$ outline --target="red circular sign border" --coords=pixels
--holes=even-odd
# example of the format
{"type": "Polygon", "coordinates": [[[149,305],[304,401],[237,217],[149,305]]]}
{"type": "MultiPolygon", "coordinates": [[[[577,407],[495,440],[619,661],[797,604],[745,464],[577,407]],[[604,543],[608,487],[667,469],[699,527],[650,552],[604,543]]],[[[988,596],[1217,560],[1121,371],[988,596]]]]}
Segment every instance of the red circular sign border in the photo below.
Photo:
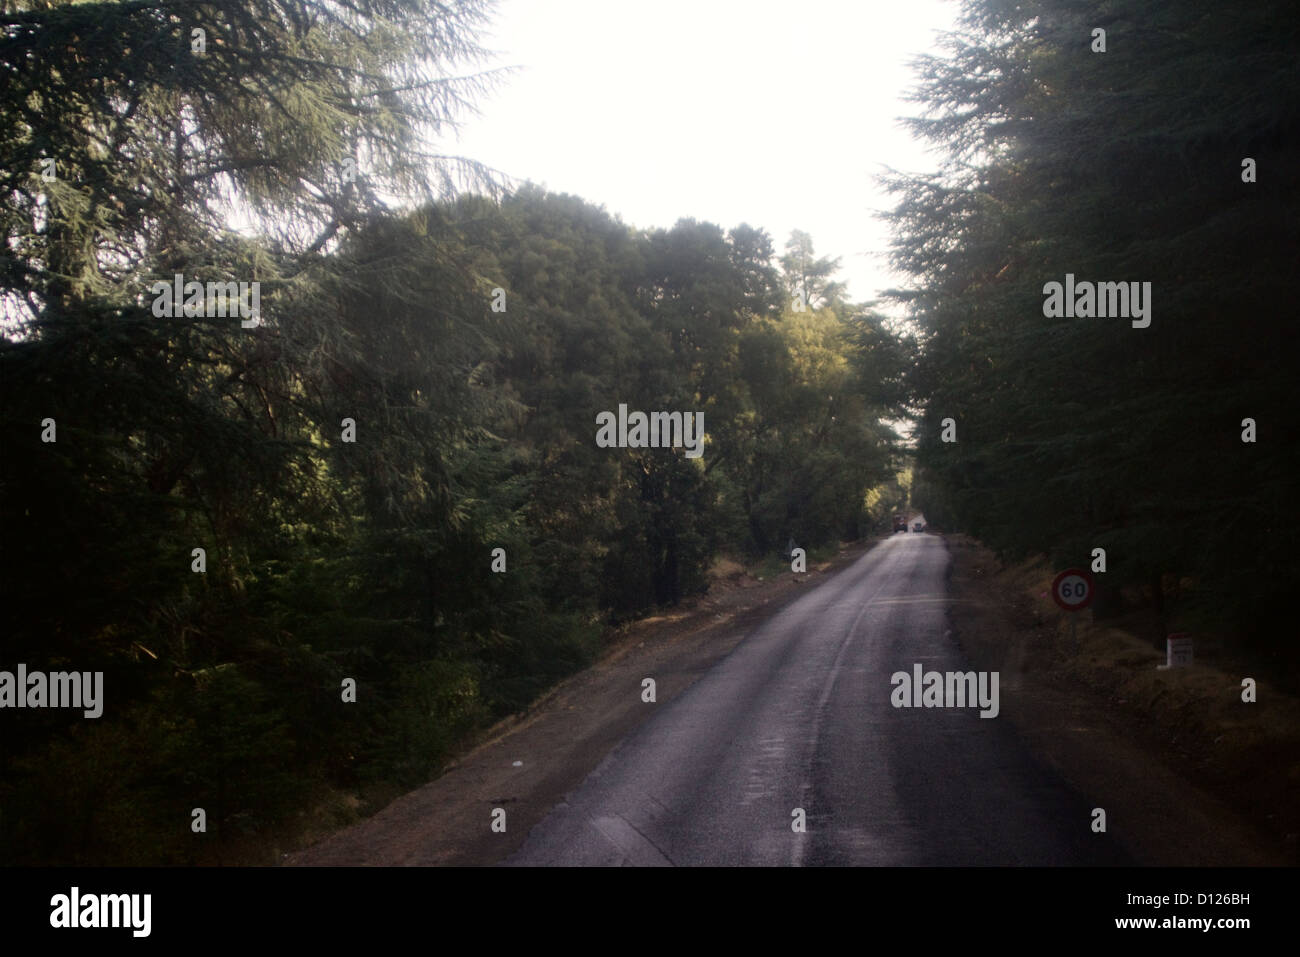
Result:
{"type": "Polygon", "coordinates": [[[1088,571],[1076,568],[1071,568],[1063,571],[1056,576],[1051,587],[1051,596],[1057,605],[1067,612],[1080,611],[1090,606],[1095,596],[1096,582],[1088,571]],[[1089,584],[1089,591],[1086,601],[1081,604],[1068,605],[1061,600],[1057,589],[1066,577],[1076,575],[1084,579],[1089,584]]]}

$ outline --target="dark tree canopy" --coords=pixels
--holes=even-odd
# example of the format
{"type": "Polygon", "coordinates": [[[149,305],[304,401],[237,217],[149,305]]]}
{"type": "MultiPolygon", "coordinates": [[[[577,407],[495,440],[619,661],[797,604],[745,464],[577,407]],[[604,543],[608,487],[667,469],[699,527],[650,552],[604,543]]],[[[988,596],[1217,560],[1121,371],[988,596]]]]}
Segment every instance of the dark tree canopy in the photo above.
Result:
{"type": "Polygon", "coordinates": [[[919,453],[932,520],[968,530],[1013,555],[1049,551],[1062,562],[1082,564],[1095,546],[1108,549],[1108,582],[1145,584],[1191,577],[1207,613],[1262,639],[1279,600],[1297,586],[1296,563],[1286,552],[1297,524],[1290,478],[1296,473],[1296,424],[1288,394],[1298,355],[1292,324],[1297,236],[1297,142],[1300,76],[1294,68],[1298,26],[1284,3],[1249,4],[1230,15],[1168,0],[1151,0],[1119,10],[1110,3],[967,2],[961,32],[947,39],[947,55],[921,59],[916,133],[947,149],[947,163],[934,175],[888,178],[900,199],[893,213],[895,263],[914,278],[912,287],[899,293],[919,327],[921,356],[910,383],[923,412],[919,453]],[[1055,318],[1044,315],[1045,284],[1076,279],[1151,283],[1150,326],[1136,329],[1126,318],[1055,318]],[[1106,53],[1092,52],[1092,29],[1106,29],[1106,53]],[[1259,424],[1256,444],[1241,441],[1246,417],[1259,424]],[[941,442],[941,421],[957,423],[957,442],[941,442]],[[1243,159],[1258,163],[1258,182],[1243,181],[1243,159]]]}
{"type": "Polygon", "coordinates": [[[445,139],[493,76],[479,71],[488,3],[431,0],[132,2],[0,4],[0,170],[6,250],[0,262],[0,665],[103,671],[112,706],[93,723],[38,709],[6,716],[6,747],[0,751],[0,860],[19,863],[198,863],[267,859],[310,809],[345,792],[380,795],[427,780],[472,732],[520,708],[597,653],[605,626],[702,592],[718,554],[767,555],[793,534],[813,549],[859,533],[894,501],[893,435],[879,423],[892,408],[902,365],[874,316],[848,306],[791,316],[766,231],[685,220],[670,229],[635,230],[579,198],[507,187],[479,165],[446,158],[445,139]],[[594,443],[596,414],[619,407],[703,412],[707,441],[698,460],[677,449],[602,449],[594,443]],[[258,283],[260,316],[211,311],[204,292],[192,313],[157,314],[154,282],[258,283]],[[212,841],[184,840],[194,793],[203,793],[212,841]],[[366,707],[339,707],[345,679],[366,707]],[[508,574],[491,570],[499,548],[508,574]]]}

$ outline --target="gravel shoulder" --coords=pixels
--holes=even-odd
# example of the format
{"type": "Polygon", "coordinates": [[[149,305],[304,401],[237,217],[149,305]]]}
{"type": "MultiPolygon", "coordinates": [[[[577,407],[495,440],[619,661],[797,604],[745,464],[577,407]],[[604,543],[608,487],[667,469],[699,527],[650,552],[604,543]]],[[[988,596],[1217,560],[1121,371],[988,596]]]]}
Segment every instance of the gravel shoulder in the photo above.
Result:
{"type": "Polygon", "coordinates": [[[760,580],[736,566],[712,585],[708,593],[665,613],[636,622],[618,636],[596,664],[561,683],[521,716],[502,721],[433,781],[397,799],[376,814],[283,858],[284,865],[329,866],[492,865],[516,851],[532,828],[591,772],[614,746],[662,706],[686,689],[738,644],[752,628],[804,593],[813,581],[819,582],[858,559],[875,541],[869,540],[846,546],[831,562],[809,563],[808,574],[783,573],[775,579],[760,580]],[[655,678],[656,704],[642,702],[642,679],[655,678]],[[504,834],[491,829],[493,809],[506,811],[504,834]]]}
{"type": "MultiPolygon", "coordinates": [[[[1297,784],[1300,778],[1300,703],[1273,693],[1261,680],[1258,705],[1240,704],[1240,676],[1209,664],[1169,673],[1154,670],[1158,657],[1148,644],[1116,628],[1095,626],[1081,614],[1078,643],[1067,640],[1063,619],[1041,590],[1051,571],[1035,567],[1003,568],[981,544],[960,536],[945,537],[951,556],[949,625],[972,667],[1001,672],[1001,714],[1036,758],[1107,815],[1107,832],[1136,862],[1167,866],[1272,866],[1296,864],[1297,784]]],[[[400,797],[379,812],[283,859],[287,866],[493,865],[514,853],[537,823],[582,782],[612,748],[654,713],[656,706],[641,701],[642,679],[654,677],[659,707],[679,695],[740,643],[755,626],[862,555],[875,541],[846,546],[832,561],[811,565],[808,573],[760,581],[736,567],[700,598],[625,628],[595,665],[558,685],[524,714],[501,722],[434,780],[400,797]],[[490,828],[496,807],[507,815],[503,834],[490,828]]]]}
{"type": "Polygon", "coordinates": [[[1300,705],[1261,682],[1258,704],[1241,702],[1241,676],[1222,662],[1209,661],[1173,671],[1156,670],[1162,659],[1149,643],[1119,628],[1092,622],[1090,612],[1079,613],[1077,642],[1069,636],[1064,616],[1045,593],[1053,572],[1037,562],[1005,569],[987,548],[963,536],[947,536],[952,561],[949,588],[954,601],[950,621],[962,650],[976,668],[1001,671],[1002,719],[1011,723],[1036,757],[1107,814],[1107,831],[1136,861],[1148,866],[1274,866],[1296,864],[1297,782],[1300,778],[1300,705]]]}

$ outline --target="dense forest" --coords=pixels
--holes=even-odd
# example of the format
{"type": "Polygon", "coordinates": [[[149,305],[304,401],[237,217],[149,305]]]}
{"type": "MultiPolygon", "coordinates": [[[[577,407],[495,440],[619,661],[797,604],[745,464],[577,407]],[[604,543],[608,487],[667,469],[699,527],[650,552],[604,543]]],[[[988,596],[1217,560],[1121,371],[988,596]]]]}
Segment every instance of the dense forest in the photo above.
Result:
{"type": "Polygon", "coordinates": [[[939,147],[945,163],[933,176],[893,175],[894,262],[914,280],[899,296],[916,322],[922,352],[907,381],[919,416],[917,503],[936,524],[966,530],[1010,557],[1047,553],[1059,566],[1090,566],[1094,548],[1106,549],[1098,616],[1144,601],[1157,612],[1152,640],[1179,628],[1226,632],[1236,648],[1296,684],[1299,659],[1281,610],[1300,585],[1300,565],[1292,553],[1300,520],[1295,499],[1297,424],[1292,397],[1299,356],[1294,285],[1300,258],[1300,74],[1294,67],[1300,28],[1289,3],[1252,2],[1221,10],[1164,0],[1128,4],[983,0],[963,5],[962,33],[949,37],[944,55],[921,58],[913,132],[939,147]],[[1050,283],[1063,284],[1149,283],[1145,317],[1130,319],[1094,308],[1053,316],[1050,283]]]}
{"type": "Polygon", "coordinates": [[[0,769],[0,860],[185,864],[244,858],[247,844],[266,844],[328,791],[418,785],[470,734],[592,660],[608,625],[703,592],[716,558],[778,556],[792,537],[807,550],[858,537],[900,501],[898,436],[906,342],[842,295],[834,264],[797,231],[780,257],[766,231],[683,220],[670,229],[636,230],[582,199],[504,185],[490,170],[421,153],[421,136],[443,133],[490,78],[472,72],[479,5],[398,0],[352,4],[231,2],[7,4],[4,63],[5,333],[0,359],[3,418],[3,668],[104,672],[103,717],[52,709],[6,711],[0,769]],[[596,416],[621,408],[703,415],[703,454],[673,448],[599,448],[596,416]],[[259,282],[258,316],[206,308],[210,291],[160,319],[159,294],[181,281],[259,282]],[[208,829],[194,841],[190,814],[203,807],[208,829]],[[231,213],[251,219],[257,230],[231,231],[231,213]]]}
{"type": "Polygon", "coordinates": [[[1107,549],[1106,602],[1167,601],[1240,639],[1241,647],[1293,670],[1296,658],[1279,609],[1296,587],[1295,421],[1285,409],[1297,353],[1291,285],[1297,264],[1297,25],[1286,3],[1265,1],[1213,12],[1177,2],[971,2],[946,54],[921,60],[914,132],[947,150],[934,175],[892,174],[895,265],[913,281],[893,294],[909,323],[847,299],[834,262],[796,230],[779,250],[764,228],[682,220],[670,228],[639,228],[580,198],[518,184],[446,149],[460,116],[505,76],[480,70],[489,4],[473,0],[247,0],[94,2],[0,1],[0,163],[5,249],[0,258],[0,669],[104,672],[103,717],[44,707],[0,713],[0,861],[7,863],[206,863],[268,859],[307,809],[343,792],[391,793],[427,780],[472,735],[593,660],[612,625],[705,592],[718,558],[779,558],[791,538],[811,550],[864,536],[906,499],[907,419],[916,420],[916,502],[934,525],[979,537],[1003,553],[1085,565],[1093,548],[1107,549]],[[1045,283],[1082,280],[1150,283],[1150,322],[1045,316],[1045,283]],[[597,417],[621,409],[702,414],[704,450],[599,446],[597,417]],[[214,307],[212,287],[258,283],[256,314],[214,307]],[[208,284],[160,317],[158,288],[208,284]],[[208,828],[196,841],[191,812],[202,807],[208,828]]]}

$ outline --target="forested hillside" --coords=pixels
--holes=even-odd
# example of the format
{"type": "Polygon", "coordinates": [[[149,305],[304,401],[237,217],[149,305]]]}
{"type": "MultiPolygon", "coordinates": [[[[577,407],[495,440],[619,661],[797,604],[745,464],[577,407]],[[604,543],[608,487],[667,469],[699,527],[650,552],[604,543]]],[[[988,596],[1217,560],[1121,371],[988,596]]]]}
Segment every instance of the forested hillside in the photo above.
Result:
{"type": "Polygon", "coordinates": [[[410,787],[427,779],[468,735],[592,660],[606,625],[703,592],[716,558],[778,556],[792,535],[805,549],[859,536],[899,501],[897,438],[887,422],[900,415],[907,343],[845,297],[804,233],[793,237],[782,266],[766,231],[683,220],[671,229],[640,230],[577,198],[510,186],[474,163],[444,160],[426,148],[493,79],[473,72],[483,5],[403,0],[159,3],[5,3],[3,38],[4,338],[0,345],[1,668],[104,673],[102,717],[55,709],[6,710],[0,759],[0,860],[9,863],[192,863],[242,859],[284,837],[299,812],[332,791],[410,787]],[[596,416],[620,409],[702,414],[704,449],[599,447],[596,416]],[[259,314],[211,313],[211,291],[161,317],[159,291],[183,281],[260,283],[259,314]],[[192,809],[203,808],[208,827],[196,841],[192,809]]]}
{"type": "Polygon", "coordinates": [[[939,147],[945,165],[931,177],[895,175],[894,259],[914,280],[901,295],[918,324],[922,357],[908,379],[920,410],[918,504],[934,522],[968,531],[1012,557],[1049,553],[1059,566],[1089,566],[1094,548],[1107,551],[1100,615],[1143,601],[1163,615],[1164,630],[1223,631],[1237,648],[1294,675],[1298,657],[1281,609],[1298,588],[1295,391],[1298,351],[1294,286],[1300,241],[1300,73],[1294,68],[1300,29],[1290,3],[1254,2],[1223,9],[1159,0],[1129,4],[984,0],[965,4],[962,34],[950,38],[945,55],[922,59],[914,131],[939,147]],[[1150,283],[1142,315],[1118,316],[1080,298],[1066,311],[1051,300],[1066,283],[1150,283]],[[944,419],[953,419],[955,441],[944,441],[944,419]]]}

